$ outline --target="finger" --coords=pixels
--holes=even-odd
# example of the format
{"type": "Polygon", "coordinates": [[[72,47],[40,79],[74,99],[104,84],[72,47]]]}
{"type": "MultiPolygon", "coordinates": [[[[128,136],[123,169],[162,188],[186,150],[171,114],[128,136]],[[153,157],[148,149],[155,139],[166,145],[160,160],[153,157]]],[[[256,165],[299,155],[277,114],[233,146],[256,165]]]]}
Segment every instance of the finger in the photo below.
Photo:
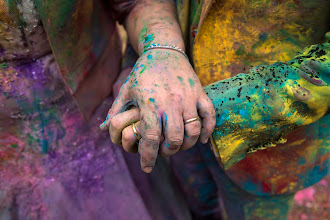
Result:
{"type": "Polygon", "coordinates": [[[113,103],[108,113],[105,121],[99,126],[102,131],[107,131],[105,130],[109,129],[110,123],[111,118],[116,115],[125,109],[125,107],[128,102],[130,98],[130,96],[128,92],[124,86],[123,85],[117,97],[113,103]]]}
{"type": "MultiPolygon", "coordinates": [[[[138,145],[136,144],[138,141],[138,140],[133,130],[132,126],[127,126],[122,132],[122,145],[125,151],[131,153],[137,153],[138,149],[138,145]]],[[[136,122],[135,125],[137,131],[140,135],[140,130],[139,125],[140,127],[140,122],[136,122]]]]}
{"type": "MultiPolygon", "coordinates": [[[[190,148],[195,145],[198,140],[199,137],[201,132],[201,124],[200,120],[196,120],[196,121],[189,122],[185,124],[184,125],[184,138],[182,148],[181,146],[180,150],[186,150],[190,148]]],[[[195,108],[188,111],[186,111],[183,116],[183,120],[186,121],[192,119],[198,118],[199,117],[196,108],[195,108]]]]}
{"type": "Polygon", "coordinates": [[[134,108],[134,109],[129,110],[119,114],[115,115],[110,121],[109,131],[112,142],[117,145],[121,145],[122,133],[123,130],[128,126],[135,122],[139,121],[140,117],[139,109],[138,108],[134,108]]]}
{"type": "Polygon", "coordinates": [[[141,109],[141,123],[140,125],[141,139],[139,142],[139,152],[141,156],[141,167],[144,172],[149,173],[151,172],[155,164],[156,158],[157,158],[160,141],[161,135],[161,127],[160,118],[154,108],[148,105],[147,110],[141,109]]]}
{"type": "Polygon", "coordinates": [[[177,152],[181,147],[183,143],[184,129],[182,113],[179,110],[175,109],[171,109],[173,110],[169,113],[164,113],[163,120],[164,129],[165,141],[162,142],[160,151],[161,155],[167,157],[171,156],[177,152]]]}
{"type": "Polygon", "coordinates": [[[128,67],[128,68],[123,69],[120,73],[116,81],[113,85],[113,93],[114,97],[117,97],[119,93],[120,89],[125,82],[125,81],[127,82],[129,76],[132,69],[132,67],[128,67]]]}
{"type": "Polygon", "coordinates": [[[216,114],[213,105],[211,101],[203,91],[203,93],[198,102],[197,107],[200,117],[201,115],[202,121],[202,127],[200,137],[200,142],[204,143],[204,144],[208,142],[208,140],[212,133],[214,129],[216,122],[216,114]]]}

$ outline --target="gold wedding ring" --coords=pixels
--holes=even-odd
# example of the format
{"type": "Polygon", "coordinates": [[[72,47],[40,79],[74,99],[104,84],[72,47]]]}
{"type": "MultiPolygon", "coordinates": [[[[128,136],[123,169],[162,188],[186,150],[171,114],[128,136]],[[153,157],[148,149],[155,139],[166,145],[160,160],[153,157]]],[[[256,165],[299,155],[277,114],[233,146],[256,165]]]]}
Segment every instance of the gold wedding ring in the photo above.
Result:
{"type": "Polygon", "coordinates": [[[132,129],[134,134],[138,141],[141,139],[141,135],[138,133],[135,125],[137,123],[133,123],[132,125],[132,129]]]}
{"type": "Polygon", "coordinates": [[[183,124],[187,124],[195,121],[199,121],[201,119],[198,117],[190,119],[189,119],[183,122],[185,123],[183,124]]]}

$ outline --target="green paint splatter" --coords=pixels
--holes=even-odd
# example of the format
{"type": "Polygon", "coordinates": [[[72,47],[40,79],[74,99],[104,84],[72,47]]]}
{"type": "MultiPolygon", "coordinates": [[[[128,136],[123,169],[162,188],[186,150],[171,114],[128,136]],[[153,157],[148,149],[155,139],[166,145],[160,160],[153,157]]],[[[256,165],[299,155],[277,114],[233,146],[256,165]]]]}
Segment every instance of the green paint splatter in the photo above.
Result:
{"type": "Polygon", "coordinates": [[[147,28],[145,24],[141,31],[139,35],[139,41],[143,41],[141,40],[143,39],[146,32],[147,32],[147,28]]]}
{"type": "Polygon", "coordinates": [[[177,77],[182,84],[183,82],[183,78],[179,76],[177,77]]]}
{"type": "Polygon", "coordinates": [[[139,43],[143,43],[144,44],[144,48],[146,48],[146,47],[150,46],[150,44],[154,39],[154,34],[147,34],[147,28],[145,24],[141,31],[139,35],[139,43]]]}
{"type": "Polygon", "coordinates": [[[143,66],[143,67],[139,74],[141,74],[146,70],[147,66],[143,66]]]}
{"type": "Polygon", "coordinates": [[[150,125],[146,123],[145,129],[150,129],[152,127],[150,125]]]}
{"type": "Polygon", "coordinates": [[[188,80],[191,88],[192,87],[196,84],[195,83],[190,77],[188,80]]]}

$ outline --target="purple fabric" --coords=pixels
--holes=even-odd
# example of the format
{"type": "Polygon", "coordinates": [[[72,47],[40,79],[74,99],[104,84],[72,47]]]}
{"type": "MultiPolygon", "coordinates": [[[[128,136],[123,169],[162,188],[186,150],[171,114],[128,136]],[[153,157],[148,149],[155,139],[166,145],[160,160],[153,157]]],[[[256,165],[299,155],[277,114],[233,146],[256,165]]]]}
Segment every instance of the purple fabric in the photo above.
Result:
{"type": "Polygon", "coordinates": [[[1,147],[0,152],[0,219],[77,219],[81,220],[100,219],[189,219],[190,215],[179,191],[174,188],[172,177],[168,171],[169,167],[164,161],[156,166],[160,167],[150,175],[145,174],[140,171],[139,158],[137,154],[130,158],[130,164],[125,161],[123,150],[111,143],[107,132],[101,132],[98,127],[112,103],[113,99],[109,98],[103,101],[88,122],[84,120],[74,99],[65,86],[52,55],[48,55],[35,61],[16,66],[10,64],[0,72],[6,83],[0,84],[1,100],[4,104],[0,109],[0,143],[1,147]],[[134,176],[137,181],[132,178],[132,172],[136,172],[134,176]]]}

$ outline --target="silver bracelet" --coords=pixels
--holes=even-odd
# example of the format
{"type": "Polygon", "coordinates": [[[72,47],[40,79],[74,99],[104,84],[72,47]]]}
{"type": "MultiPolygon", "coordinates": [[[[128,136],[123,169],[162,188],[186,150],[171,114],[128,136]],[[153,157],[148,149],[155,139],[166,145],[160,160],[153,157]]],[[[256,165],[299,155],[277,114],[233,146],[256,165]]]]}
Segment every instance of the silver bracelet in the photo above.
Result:
{"type": "Polygon", "coordinates": [[[168,49],[176,51],[180,53],[186,57],[186,59],[190,60],[186,54],[183,50],[176,46],[165,45],[157,44],[151,44],[151,45],[144,49],[143,54],[150,50],[155,49],[168,49]]]}

